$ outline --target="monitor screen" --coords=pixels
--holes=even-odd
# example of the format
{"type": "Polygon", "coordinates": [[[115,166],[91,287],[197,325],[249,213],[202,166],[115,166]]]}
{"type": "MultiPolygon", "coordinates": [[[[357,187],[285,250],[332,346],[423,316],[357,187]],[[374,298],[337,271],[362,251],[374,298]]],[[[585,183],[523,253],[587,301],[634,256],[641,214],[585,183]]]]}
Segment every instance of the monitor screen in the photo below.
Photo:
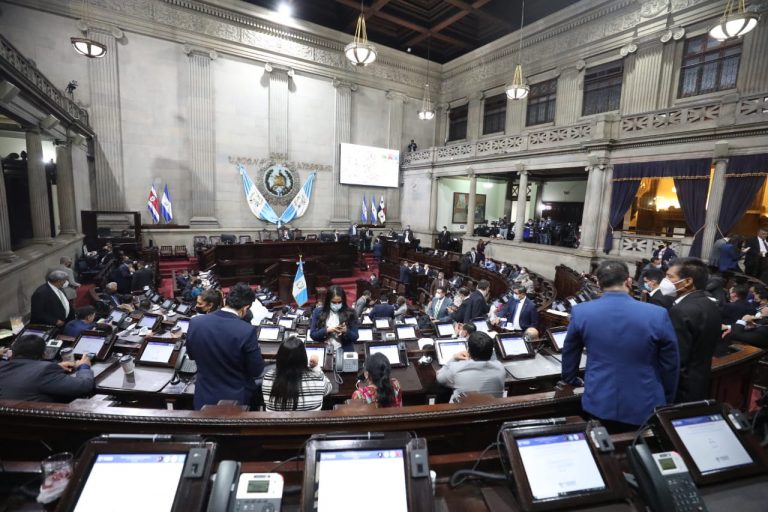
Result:
{"type": "Polygon", "coordinates": [[[315,477],[317,484],[317,512],[359,512],[361,504],[370,501],[370,488],[366,486],[348,485],[361,475],[375,475],[376,486],[387,491],[376,493],[374,509],[391,512],[406,512],[408,509],[405,456],[404,449],[390,449],[335,451],[319,451],[315,477]]]}
{"type": "Polygon", "coordinates": [[[358,341],[372,341],[373,339],[373,329],[369,328],[359,328],[358,331],[358,341]]]}
{"type": "Polygon", "coordinates": [[[261,326],[260,328],[259,339],[262,340],[273,341],[277,341],[279,336],[279,328],[272,326],[261,326]]]}
{"type": "Polygon", "coordinates": [[[138,327],[142,328],[146,328],[150,329],[154,327],[155,324],[158,317],[153,315],[144,315],[138,323],[138,327]]]}
{"type": "Polygon", "coordinates": [[[116,323],[120,323],[124,319],[127,314],[126,312],[122,311],[116,309],[111,311],[108,317],[108,322],[116,323]]]}
{"type": "Polygon", "coordinates": [[[375,346],[370,346],[370,354],[381,353],[385,355],[389,361],[391,365],[399,365],[400,363],[399,346],[396,342],[392,344],[381,345],[375,346]]]}
{"type": "Polygon", "coordinates": [[[551,336],[558,350],[562,350],[564,346],[565,339],[567,335],[567,331],[561,331],[559,332],[551,332],[551,336]]]}
{"type": "Polygon", "coordinates": [[[752,459],[722,415],[717,414],[671,420],[672,425],[702,475],[713,473],[753,463],[752,459]]]}
{"type": "Polygon", "coordinates": [[[110,512],[132,512],[138,510],[170,511],[172,509],[187,454],[98,454],[74,508],[74,512],[102,512],[107,504],[110,512]],[[124,490],[123,485],[128,482],[142,491],[130,493],[130,498],[116,499],[124,490]]]}
{"type": "Polygon", "coordinates": [[[31,335],[38,336],[44,338],[46,338],[48,334],[47,330],[32,328],[26,327],[23,331],[22,335],[31,335]]]}
{"type": "Polygon", "coordinates": [[[282,317],[278,319],[278,323],[281,327],[282,326],[287,329],[292,329],[294,320],[291,318],[286,317],[282,317]]]}
{"type": "Polygon", "coordinates": [[[156,293],[152,296],[151,301],[151,302],[155,303],[159,302],[162,298],[159,294],[156,293]]]}
{"type": "Polygon", "coordinates": [[[304,314],[304,309],[300,309],[302,308],[295,310],[295,314],[298,316],[303,316],[304,314]]]}
{"type": "Polygon", "coordinates": [[[368,315],[363,315],[361,324],[362,323],[364,325],[371,325],[374,323],[368,315]]]}
{"type": "Polygon", "coordinates": [[[187,314],[190,310],[191,306],[188,304],[180,304],[176,307],[176,311],[181,314],[187,314]]]}
{"type": "Polygon", "coordinates": [[[501,337],[500,340],[504,349],[504,353],[508,356],[527,355],[530,353],[527,345],[525,341],[522,337],[501,337]]]}
{"type": "Polygon", "coordinates": [[[375,327],[378,329],[388,329],[390,326],[389,319],[383,318],[377,318],[379,319],[375,319],[375,327]]]}
{"type": "Polygon", "coordinates": [[[399,150],[343,143],[340,146],[340,154],[339,175],[341,184],[387,187],[397,188],[399,184],[400,156],[399,150]]]}
{"type": "Polygon", "coordinates": [[[489,329],[487,321],[483,320],[474,320],[473,323],[478,331],[485,332],[489,332],[489,329]]]}
{"type": "Polygon", "coordinates": [[[404,323],[408,325],[418,325],[418,321],[416,317],[407,317],[405,318],[404,319],[404,323]]]}
{"type": "Polygon", "coordinates": [[[455,335],[453,323],[440,323],[436,324],[437,332],[440,337],[449,337],[455,335]]]}
{"type": "Polygon", "coordinates": [[[189,327],[189,320],[187,319],[179,319],[176,325],[180,327],[183,334],[187,334],[189,327]]]}
{"type": "Polygon", "coordinates": [[[534,501],[565,497],[605,490],[606,485],[583,432],[577,433],[552,435],[515,439],[517,445],[534,501]]]}
{"type": "Polygon", "coordinates": [[[407,326],[397,326],[397,333],[398,339],[416,339],[416,335],[415,328],[409,325],[407,326]]]}
{"type": "Polygon", "coordinates": [[[444,364],[448,361],[452,360],[455,354],[467,350],[467,346],[466,341],[457,340],[455,341],[441,341],[437,342],[437,345],[439,353],[439,363],[444,364]]]}
{"type": "Polygon", "coordinates": [[[314,347],[306,346],[307,359],[309,363],[309,361],[313,355],[317,356],[318,360],[319,366],[323,366],[325,359],[325,347],[314,347]]]}
{"type": "Polygon", "coordinates": [[[159,342],[149,341],[144,349],[140,359],[141,362],[150,363],[168,363],[172,355],[174,348],[174,343],[159,342]]]}
{"type": "Polygon", "coordinates": [[[91,353],[98,354],[104,345],[105,337],[93,335],[94,336],[86,335],[82,335],[73,349],[73,353],[81,355],[91,353]]]}
{"type": "Polygon", "coordinates": [[[170,299],[169,299],[164,302],[163,303],[161,307],[164,309],[168,310],[172,308],[174,304],[174,301],[170,299]]]}

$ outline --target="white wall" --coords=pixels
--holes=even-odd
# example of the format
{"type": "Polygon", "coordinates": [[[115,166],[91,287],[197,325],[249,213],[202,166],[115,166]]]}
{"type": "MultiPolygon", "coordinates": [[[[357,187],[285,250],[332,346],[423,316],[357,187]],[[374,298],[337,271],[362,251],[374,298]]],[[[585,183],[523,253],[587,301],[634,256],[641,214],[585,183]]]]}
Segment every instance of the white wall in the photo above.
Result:
{"type": "MultiPolygon", "coordinates": [[[[16,153],[20,155],[22,151],[26,151],[26,139],[22,132],[15,133],[11,132],[3,132],[0,136],[0,158],[5,158],[11,153],[16,153]]],[[[42,140],[43,161],[47,163],[56,161],[56,151],[51,140],[42,140]]]]}
{"type": "MultiPolygon", "coordinates": [[[[453,192],[461,192],[468,193],[470,182],[468,178],[441,178],[438,183],[437,229],[447,226],[452,231],[460,231],[460,224],[452,224],[453,192]]],[[[494,221],[504,216],[504,209],[507,183],[478,177],[477,181],[476,194],[486,194],[486,220],[494,221]]],[[[404,217],[404,223],[409,218],[404,217]]]]}
{"type": "Polygon", "coordinates": [[[584,202],[585,199],[587,180],[581,180],[579,181],[552,181],[543,183],[542,190],[542,202],[584,202]]]}

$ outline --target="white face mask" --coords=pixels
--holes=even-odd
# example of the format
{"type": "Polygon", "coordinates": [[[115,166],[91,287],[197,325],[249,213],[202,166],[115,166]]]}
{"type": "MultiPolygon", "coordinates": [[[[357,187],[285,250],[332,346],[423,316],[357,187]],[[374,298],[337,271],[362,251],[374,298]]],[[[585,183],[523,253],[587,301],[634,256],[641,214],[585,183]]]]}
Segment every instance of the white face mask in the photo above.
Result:
{"type": "Polygon", "coordinates": [[[660,283],[659,288],[662,294],[666,296],[674,296],[677,294],[677,290],[675,286],[680,281],[676,282],[672,282],[670,279],[665,277],[660,283]]]}
{"type": "Polygon", "coordinates": [[[435,295],[435,299],[439,300],[443,299],[443,295],[437,294],[435,295]]]}

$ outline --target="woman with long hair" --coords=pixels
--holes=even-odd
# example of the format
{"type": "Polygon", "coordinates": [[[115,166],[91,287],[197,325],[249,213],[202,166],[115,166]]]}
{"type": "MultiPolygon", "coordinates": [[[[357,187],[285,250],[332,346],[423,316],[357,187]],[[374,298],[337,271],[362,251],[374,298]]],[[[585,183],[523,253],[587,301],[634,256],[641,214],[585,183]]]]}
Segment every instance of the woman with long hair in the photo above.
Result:
{"type": "Polygon", "coordinates": [[[315,354],[308,360],[304,344],[299,338],[293,336],[281,343],[276,356],[276,366],[263,376],[262,391],[267,410],[272,411],[302,411],[321,410],[323,402],[323,397],[331,392],[332,385],[322,371],[322,363],[315,354]]]}
{"type": "Polygon", "coordinates": [[[354,351],[354,343],[358,338],[358,330],[354,310],[348,306],[344,289],[336,284],[329,287],[322,307],[315,308],[312,315],[310,325],[310,336],[314,341],[323,342],[333,338],[340,343],[344,351],[354,351]]]}
{"type": "Polygon", "coordinates": [[[352,400],[363,401],[367,403],[374,403],[379,407],[402,407],[402,400],[399,381],[391,377],[391,367],[388,359],[383,353],[373,353],[365,360],[364,371],[365,381],[360,383],[357,390],[352,394],[352,400]]]}

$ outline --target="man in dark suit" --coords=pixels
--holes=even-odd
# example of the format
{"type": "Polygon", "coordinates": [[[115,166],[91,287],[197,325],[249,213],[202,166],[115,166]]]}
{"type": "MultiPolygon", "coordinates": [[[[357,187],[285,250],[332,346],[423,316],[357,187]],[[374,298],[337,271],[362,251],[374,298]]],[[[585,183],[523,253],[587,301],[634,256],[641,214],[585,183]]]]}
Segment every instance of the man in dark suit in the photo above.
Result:
{"type": "Polygon", "coordinates": [[[674,330],[666,311],[661,308],[634,300],[629,294],[632,284],[627,265],[621,261],[609,260],[601,263],[595,273],[604,294],[598,299],[579,304],[573,308],[562,353],[562,380],[573,385],[582,385],[578,372],[582,353],[585,347],[588,353],[582,408],[590,415],[608,424],[609,429],[632,430],[643,423],[657,406],[665,405],[673,401],[678,381],[678,350],[674,330]]]}
{"type": "Polygon", "coordinates": [[[403,260],[399,272],[399,281],[405,284],[407,289],[410,282],[411,273],[411,269],[408,265],[407,261],[403,260]]]}
{"type": "Polygon", "coordinates": [[[479,256],[475,248],[473,246],[470,250],[469,257],[470,263],[473,265],[479,263],[479,256]]]}
{"type": "Polygon", "coordinates": [[[76,398],[87,396],[94,391],[94,376],[90,366],[91,362],[87,356],[83,356],[79,361],[56,363],[42,360],[45,349],[45,341],[41,337],[34,335],[23,335],[12,344],[12,360],[0,362],[0,399],[48,402],[68,402],[76,398]],[[74,370],[74,377],[70,374],[74,370]]]}
{"type": "Polygon", "coordinates": [[[410,227],[410,225],[407,225],[405,230],[403,231],[402,238],[403,243],[410,244],[414,244],[415,242],[413,232],[410,227]]]}
{"type": "Polygon", "coordinates": [[[377,288],[380,286],[380,282],[378,277],[374,274],[371,274],[370,279],[369,277],[369,282],[372,286],[377,288]]]}
{"type": "Polygon", "coordinates": [[[768,235],[768,230],[761,228],[755,237],[748,238],[743,246],[747,249],[744,260],[745,264],[745,273],[751,276],[759,278],[764,271],[768,269],[763,269],[766,256],[768,256],[768,241],[765,240],[768,235]]]}
{"type": "Polygon", "coordinates": [[[538,312],[535,303],[527,297],[525,287],[515,284],[512,289],[514,300],[508,301],[499,313],[499,318],[507,319],[506,329],[517,331],[524,331],[531,327],[538,328],[538,312]]]}
{"type": "Polygon", "coordinates": [[[760,310],[759,315],[746,315],[732,324],[730,330],[727,334],[725,341],[722,345],[726,347],[732,343],[740,342],[752,345],[764,349],[768,348],[768,306],[760,310]]]}
{"type": "Polygon", "coordinates": [[[264,367],[264,363],[257,340],[256,329],[251,325],[241,320],[247,313],[255,299],[255,294],[247,283],[238,283],[231,288],[226,299],[226,306],[220,310],[207,314],[193,317],[189,326],[186,345],[190,357],[196,361],[198,369],[195,388],[194,403],[195,409],[200,409],[205,405],[215,405],[221,400],[234,400],[242,405],[257,406],[261,399],[255,380],[261,377],[264,367]]]}
{"type": "Polygon", "coordinates": [[[473,319],[487,315],[489,308],[487,301],[488,296],[490,292],[490,283],[483,279],[478,282],[476,289],[461,305],[454,315],[454,319],[462,323],[470,323],[473,319]]]}
{"type": "Polygon", "coordinates": [[[754,315],[756,312],[756,307],[746,300],[750,289],[745,285],[732,286],[729,292],[730,302],[722,303],[721,310],[722,320],[723,324],[730,325],[741,319],[746,315],[754,315]]]}
{"type": "Polygon", "coordinates": [[[443,271],[439,271],[436,278],[432,282],[430,286],[430,294],[434,295],[437,288],[439,287],[445,289],[443,290],[448,290],[450,287],[450,282],[446,279],[443,271]]]}
{"type": "Polygon", "coordinates": [[[131,287],[132,291],[142,290],[146,287],[154,288],[154,273],[151,265],[140,263],[137,270],[133,273],[131,287]]]}
{"type": "Polygon", "coordinates": [[[657,305],[667,309],[671,308],[674,301],[674,295],[664,295],[660,287],[661,282],[664,278],[664,273],[661,269],[653,268],[644,272],[642,276],[643,284],[643,288],[642,292],[647,295],[647,302],[651,304],[657,305]]]}
{"type": "Polygon", "coordinates": [[[438,286],[435,290],[433,297],[426,311],[427,316],[433,321],[445,319],[449,316],[448,307],[452,301],[445,296],[446,290],[444,287],[438,286]]]}
{"type": "Polygon", "coordinates": [[[74,319],[74,311],[69,302],[63,290],[67,284],[67,273],[61,270],[53,270],[47,274],[47,282],[36,289],[31,298],[31,310],[30,323],[37,324],[53,325],[59,327],[63,327],[67,321],[74,319]]]}
{"type": "Polygon", "coordinates": [[[370,318],[374,319],[377,318],[394,318],[395,308],[387,302],[389,299],[388,294],[385,293],[381,295],[379,303],[374,305],[370,313],[370,318]]]}
{"type": "Polygon", "coordinates": [[[443,230],[439,233],[438,238],[438,247],[443,250],[447,250],[450,246],[451,242],[451,235],[446,226],[443,226],[443,230]]]}
{"type": "Polygon", "coordinates": [[[721,334],[721,315],[718,306],[704,291],[708,280],[708,269],[705,263],[697,258],[677,258],[667,271],[665,280],[675,286],[676,298],[669,314],[676,332],[679,345],[680,363],[680,377],[675,402],[681,402],[703,400],[711,397],[710,388],[711,361],[721,334]]]}
{"type": "Polygon", "coordinates": [[[665,242],[660,244],[658,249],[652,253],[652,258],[659,258],[664,269],[668,268],[669,263],[674,260],[678,256],[675,252],[671,247],[670,242],[665,242]]]}

